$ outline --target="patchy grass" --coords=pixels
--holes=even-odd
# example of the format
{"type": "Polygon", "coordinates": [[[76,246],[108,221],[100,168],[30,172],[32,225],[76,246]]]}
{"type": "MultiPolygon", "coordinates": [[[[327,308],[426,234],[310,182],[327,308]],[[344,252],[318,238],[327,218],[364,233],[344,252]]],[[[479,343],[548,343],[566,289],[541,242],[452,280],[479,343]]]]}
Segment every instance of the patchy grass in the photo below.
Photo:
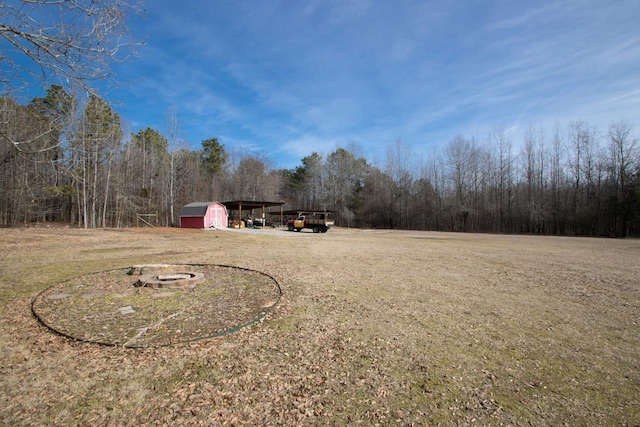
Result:
{"type": "Polygon", "coordinates": [[[332,229],[328,234],[292,233],[276,230],[204,231],[168,229],[106,230],[46,229],[0,229],[0,422],[11,425],[132,424],[162,425],[233,424],[365,424],[594,425],[635,425],[640,424],[640,242],[636,240],[617,240],[332,229]],[[78,276],[145,263],[236,265],[262,271],[276,278],[285,294],[277,309],[258,324],[225,337],[169,347],[136,350],[77,343],[57,336],[40,326],[30,314],[30,303],[40,291],[78,276]]]}

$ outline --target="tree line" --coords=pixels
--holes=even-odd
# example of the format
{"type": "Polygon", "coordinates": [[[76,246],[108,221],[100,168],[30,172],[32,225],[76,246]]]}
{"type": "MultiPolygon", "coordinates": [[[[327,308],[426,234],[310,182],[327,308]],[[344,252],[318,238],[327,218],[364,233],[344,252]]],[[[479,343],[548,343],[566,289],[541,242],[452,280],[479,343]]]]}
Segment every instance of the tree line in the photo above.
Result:
{"type": "Polygon", "coordinates": [[[414,155],[413,148],[399,141],[389,145],[384,161],[365,159],[359,146],[343,147],[325,155],[315,152],[301,159],[301,164],[293,169],[277,169],[266,155],[228,150],[215,136],[202,142],[199,151],[182,146],[175,112],[168,115],[165,133],[149,127],[126,135],[119,117],[106,102],[95,94],[82,101],[53,84],[45,96],[21,105],[7,97],[0,98],[0,225],[11,226],[48,220],[87,228],[132,226],[138,223],[138,214],[151,215],[159,226],[176,226],[180,209],[192,201],[269,200],[286,202],[285,208],[334,211],[338,225],[353,227],[481,232],[609,236],[640,236],[640,146],[631,126],[623,121],[613,123],[603,132],[580,120],[549,130],[531,127],[519,138],[497,125],[485,139],[454,136],[443,149],[426,158],[414,155]]]}
{"type": "Polygon", "coordinates": [[[119,115],[99,96],[94,86],[98,82],[113,82],[110,64],[130,59],[144,43],[130,38],[127,22],[130,15],[144,12],[140,1],[93,0],[38,2],[22,0],[0,5],[0,80],[5,94],[0,99],[0,225],[11,226],[48,220],[87,228],[135,226],[139,214],[152,215],[158,225],[175,225],[180,208],[189,202],[240,199],[285,201],[286,207],[334,211],[338,226],[481,232],[552,234],[626,237],[640,235],[640,168],[638,135],[626,121],[611,123],[607,129],[598,129],[581,120],[551,129],[530,128],[522,135],[514,135],[498,125],[485,138],[455,136],[440,150],[425,158],[415,155],[412,148],[399,141],[389,145],[385,160],[367,160],[358,146],[339,148],[329,154],[312,153],[293,169],[276,169],[267,156],[228,149],[214,137],[202,141],[199,151],[181,145],[180,125],[175,113],[168,114],[165,132],[150,128],[125,133],[119,115]],[[44,96],[21,105],[9,96],[36,82],[44,82],[63,81],[68,89],[53,84],[44,96]],[[85,99],[66,92],[74,88],[90,95],[85,99]]]}
{"type": "Polygon", "coordinates": [[[341,225],[364,227],[450,231],[627,237],[640,235],[640,145],[630,125],[623,121],[611,123],[604,134],[583,121],[576,121],[563,128],[557,126],[549,132],[539,128],[529,127],[518,142],[503,128],[497,125],[484,141],[458,136],[449,141],[441,152],[434,152],[430,158],[416,158],[411,147],[398,141],[388,147],[385,161],[379,165],[369,163],[355,151],[341,148],[323,158],[317,153],[302,159],[302,165],[292,171],[285,171],[286,194],[293,203],[336,210],[341,225]]]}

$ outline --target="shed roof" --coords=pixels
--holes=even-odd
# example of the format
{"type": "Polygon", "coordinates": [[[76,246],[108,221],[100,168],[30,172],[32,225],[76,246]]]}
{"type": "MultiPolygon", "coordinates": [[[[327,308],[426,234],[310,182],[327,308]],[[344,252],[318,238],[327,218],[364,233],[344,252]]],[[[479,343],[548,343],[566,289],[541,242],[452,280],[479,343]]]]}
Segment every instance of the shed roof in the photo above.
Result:
{"type": "Polygon", "coordinates": [[[208,207],[212,204],[216,204],[219,202],[196,202],[185,205],[180,212],[180,216],[205,216],[207,212],[208,207]]]}

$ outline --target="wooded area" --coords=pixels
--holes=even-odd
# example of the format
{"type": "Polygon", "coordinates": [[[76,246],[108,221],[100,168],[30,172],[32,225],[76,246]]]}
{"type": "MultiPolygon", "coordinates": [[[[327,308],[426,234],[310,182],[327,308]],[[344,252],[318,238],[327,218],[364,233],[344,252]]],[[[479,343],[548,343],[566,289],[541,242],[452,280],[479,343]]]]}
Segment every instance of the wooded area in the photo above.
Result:
{"type": "Polygon", "coordinates": [[[326,155],[315,153],[301,159],[301,165],[292,169],[276,169],[267,156],[229,151],[214,137],[203,142],[200,151],[179,146],[179,123],[174,113],[169,115],[166,135],[151,127],[126,136],[119,117],[105,101],[93,94],[83,101],[65,91],[61,86],[52,85],[44,98],[34,98],[25,106],[5,97],[1,99],[0,146],[0,225],[9,226],[46,221],[58,222],[87,228],[104,227],[128,227],[136,224],[137,214],[157,214],[158,225],[175,226],[180,207],[193,201],[256,200],[277,200],[286,202],[286,208],[325,209],[335,211],[337,226],[482,232],[612,236],[640,236],[640,162],[638,138],[629,124],[618,121],[602,132],[582,120],[549,130],[532,128],[518,137],[497,125],[485,140],[458,136],[449,141],[444,150],[426,158],[416,158],[411,147],[399,141],[388,146],[386,161],[375,163],[362,156],[360,147],[340,148],[326,155]]]}
{"type": "Polygon", "coordinates": [[[628,122],[612,123],[604,134],[583,121],[576,121],[563,129],[558,126],[550,131],[530,127],[519,140],[500,126],[496,126],[484,141],[458,136],[452,139],[441,152],[436,152],[429,158],[416,158],[411,147],[398,141],[388,147],[385,163],[378,165],[372,164],[358,154],[358,147],[350,150],[339,148],[324,159],[316,153],[302,159],[302,165],[292,171],[283,171],[283,193],[292,204],[336,210],[338,225],[363,227],[474,232],[552,234],[626,237],[640,234],[640,163],[638,139],[628,122]]]}
{"type": "MultiPolygon", "coordinates": [[[[498,126],[484,138],[457,136],[427,158],[414,155],[413,148],[398,141],[388,147],[386,159],[379,161],[365,158],[360,147],[339,148],[330,153],[311,153],[294,169],[278,169],[267,155],[228,150],[215,137],[202,141],[200,151],[183,146],[176,113],[168,114],[165,132],[150,128],[125,133],[119,116],[92,86],[99,81],[112,83],[110,65],[135,55],[142,42],[130,39],[126,17],[143,11],[139,2],[87,1],[70,2],[22,1],[0,4],[0,80],[5,94],[0,98],[0,224],[6,226],[48,221],[89,228],[133,226],[141,215],[153,215],[163,227],[177,224],[180,207],[194,201],[273,200],[286,202],[285,209],[334,210],[337,226],[482,232],[579,235],[624,237],[640,235],[640,146],[637,132],[625,121],[611,123],[607,129],[598,129],[580,120],[550,129],[532,128],[517,136],[498,126]],[[46,87],[52,76],[66,85],[51,85],[44,98],[34,98],[25,105],[16,102],[34,81],[46,87]]],[[[443,141],[423,141],[426,145],[443,141]]]]}

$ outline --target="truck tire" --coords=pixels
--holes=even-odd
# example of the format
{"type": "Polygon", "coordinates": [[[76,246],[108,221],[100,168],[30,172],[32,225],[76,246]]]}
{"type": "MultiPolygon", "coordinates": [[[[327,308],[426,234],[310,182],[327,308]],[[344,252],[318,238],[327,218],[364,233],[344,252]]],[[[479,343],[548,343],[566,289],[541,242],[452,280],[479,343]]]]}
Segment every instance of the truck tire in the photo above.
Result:
{"type": "Polygon", "coordinates": [[[288,224],[287,229],[288,227],[288,231],[293,231],[294,229],[293,225],[292,224],[288,224]]]}
{"type": "Polygon", "coordinates": [[[313,232],[315,233],[319,233],[320,231],[320,227],[318,226],[314,226],[313,228],[313,232]]]}

